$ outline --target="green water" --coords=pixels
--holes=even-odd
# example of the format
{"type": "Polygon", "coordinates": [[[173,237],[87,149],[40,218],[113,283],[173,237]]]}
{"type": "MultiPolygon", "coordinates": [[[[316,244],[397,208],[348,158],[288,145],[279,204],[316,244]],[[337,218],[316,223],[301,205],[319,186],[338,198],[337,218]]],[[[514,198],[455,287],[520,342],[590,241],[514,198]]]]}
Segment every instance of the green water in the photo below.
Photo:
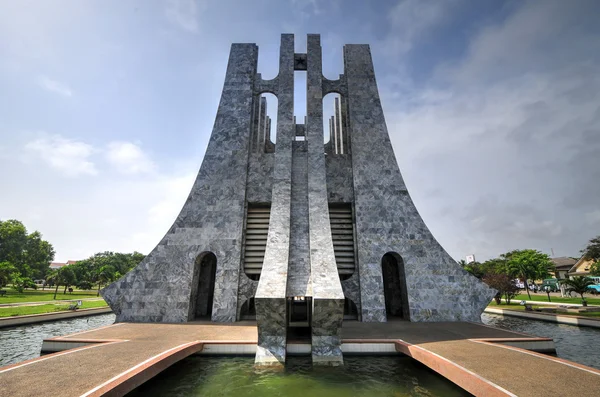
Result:
{"type": "Polygon", "coordinates": [[[365,396],[369,397],[390,396],[469,396],[466,392],[408,357],[344,357],[345,365],[340,367],[313,367],[309,357],[288,357],[285,370],[278,370],[254,368],[254,357],[204,357],[196,356],[188,358],[173,366],[127,395],[128,397],[155,396],[198,396],[273,397],[277,396],[294,397],[322,396],[333,397],[365,396]]]}

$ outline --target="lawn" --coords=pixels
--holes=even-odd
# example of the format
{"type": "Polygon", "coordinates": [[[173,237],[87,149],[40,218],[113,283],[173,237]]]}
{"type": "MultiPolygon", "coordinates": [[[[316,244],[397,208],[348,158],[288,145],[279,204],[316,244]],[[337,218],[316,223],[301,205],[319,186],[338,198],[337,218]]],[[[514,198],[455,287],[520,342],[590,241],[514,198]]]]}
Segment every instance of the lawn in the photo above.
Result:
{"type": "MultiPolygon", "coordinates": [[[[494,308],[511,310],[520,311],[525,311],[525,306],[519,304],[519,301],[515,302],[513,299],[510,305],[505,304],[503,300],[501,305],[497,305],[495,301],[491,302],[487,307],[494,308]]],[[[563,315],[572,316],[578,316],[596,318],[600,318],[600,312],[592,312],[590,313],[547,313],[550,314],[555,314],[563,316],[563,315]]],[[[544,308],[552,307],[549,305],[532,305],[533,309],[541,307],[546,307],[544,308]]],[[[537,311],[533,313],[538,313],[537,311]]]]}
{"type": "MultiPolygon", "coordinates": [[[[11,288],[3,288],[7,295],[0,296],[0,304],[7,303],[35,302],[52,301],[54,296],[54,289],[47,288],[44,290],[26,290],[22,293],[20,293],[11,288]]],[[[62,294],[64,287],[60,287],[56,296],[56,300],[76,300],[81,299],[96,298],[97,292],[96,290],[82,291],[78,290],[71,293],[62,294]]]]}
{"type": "MultiPolygon", "coordinates": [[[[513,300],[518,301],[523,300],[527,300],[544,302],[548,302],[547,294],[540,294],[531,293],[531,299],[525,294],[521,294],[516,296],[513,300]]],[[[581,304],[581,297],[568,298],[564,298],[553,296],[551,296],[551,302],[562,303],[581,304]]],[[[586,294],[585,293],[585,297],[589,305],[600,305],[600,298],[592,297],[594,295],[586,294]]]]}
{"type": "MultiPolygon", "coordinates": [[[[49,313],[68,310],[70,304],[45,304],[43,305],[0,308],[0,318],[34,314],[49,313]]],[[[104,307],[108,306],[104,300],[98,301],[84,301],[80,307],[82,309],[104,307]]]]}

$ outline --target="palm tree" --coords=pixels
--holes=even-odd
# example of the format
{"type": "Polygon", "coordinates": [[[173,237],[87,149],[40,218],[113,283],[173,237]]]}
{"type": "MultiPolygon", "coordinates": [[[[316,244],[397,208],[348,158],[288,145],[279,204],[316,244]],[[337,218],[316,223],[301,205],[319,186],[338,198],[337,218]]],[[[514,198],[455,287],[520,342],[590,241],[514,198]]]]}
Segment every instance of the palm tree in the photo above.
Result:
{"type": "Polygon", "coordinates": [[[567,287],[567,292],[574,292],[580,295],[582,299],[582,303],[586,306],[586,302],[584,297],[584,293],[589,292],[588,286],[595,284],[590,278],[581,276],[577,276],[572,279],[566,279],[562,281],[567,287]]]}

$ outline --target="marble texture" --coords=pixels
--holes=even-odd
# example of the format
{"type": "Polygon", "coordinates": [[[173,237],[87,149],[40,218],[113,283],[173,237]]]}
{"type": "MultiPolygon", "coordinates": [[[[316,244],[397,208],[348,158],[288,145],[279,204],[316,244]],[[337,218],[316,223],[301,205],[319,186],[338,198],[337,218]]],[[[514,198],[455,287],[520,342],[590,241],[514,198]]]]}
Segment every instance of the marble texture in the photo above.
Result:
{"type": "Polygon", "coordinates": [[[403,259],[407,288],[410,321],[480,321],[480,315],[496,292],[462,269],[438,243],[427,228],[410,197],[398,167],[389,137],[378,92],[369,45],[345,45],[344,50],[344,76],[347,86],[348,126],[351,145],[357,244],[360,280],[362,321],[386,321],[381,262],[383,255],[389,252],[396,252],[403,259]]]}
{"type": "Polygon", "coordinates": [[[312,316],[312,355],[314,363],[340,363],[342,359],[339,338],[322,338],[340,333],[343,316],[344,296],[336,264],[330,226],[326,176],[326,165],[323,144],[324,139],[323,126],[322,52],[319,35],[309,34],[307,46],[307,109],[306,132],[308,148],[308,193],[310,261],[312,280],[313,299],[312,316]]]}
{"type": "Polygon", "coordinates": [[[387,271],[388,286],[396,291],[387,294],[388,312],[412,321],[476,321],[495,292],[462,269],[442,248],[428,230],[410,197],[397,164],[386,126],[368,45],[344,45],[344,72],[336,81],[322,77],[320,36],[308,34],[307,53],[294,53],[294,35],[284,34],[281,38],[279,74],[275,79],[264,80],[257,71],[258,47],[253,44],[232,44],[221,100],[207,151],[190,195],[173,225],[151,253],[129,273],[103,290],[102,294],[117,316],[117,321],[146,322],[185,322],[212,311],[212,322],[231,322],[239,320],[242,306],[254,297],[258,330],[258,348],[256,359],[257,365],[281,365],[285,362],[288,319],[287,298],[297,296],[311,298],[311,319],[312,357],[315,364],[336,365],[343,362],[340,336],[345,297],[356,303],[359,321],[386,322],[386,296],[383,279],[382,258],[390,252],[400,280],[391,280],[387,271]],[[258,281],[252,280],[243,271],[243,245],[248,204],[271,204],[271,212],[262,271],[258,281]],[[329,204],[351,204],[354,218],[356,269],[351,278],[340,281],[335,260],[329,215],[329,204]],[[294,70],[307,70],[307,116],[303,123],[296,123],[294,116],[294,70]],[[333,139],[323,144],[323,96],[329,93],[342,95],[335,102],[335,117],[329,121],[333,139]],[[209,300],[207,272],[199,265],[209,252],[216,257],[215,287],[212,306],[203,306],[209,300]],[[264,93],[274,94],[278,100],[276,144],[270,141],[270,125],[264,93]]]}
{"type": "Polygon", "coordinates": [[[115,313],[119,322],[185,322],[189,320],[189,306],[194,297],[191,296],[194,264],[197,256],[206,251],[214,253],[217,259],[214,298],[212,312],[212,321],[231,322],[236,320],[243,223],[245,212],[246,184],[254,84],[257,69],[258,47],[254,44],[232,44],[223,90],[213,130],[203,162],[188,198],[173,225],[154,250],[136,267],[122,278],[102,290],[102,295],[115,313]]]}
{"type": "Polygon", "coordinates": [[[292,157],[292,145],[296,130],[293,113],[294,95],[294,35],[284,34],[281,38],[279,74],[277,78],[279,85],[276,94],[278,98],[277,141],[274,159],[273,184],[271,202],[271,214],[263,266],[257,288],[255,301],[257,314],[258,344],[261,354],[256,356],[256,363],[260,365],[274,364],[273,358],[285,361],[285,339],[287,330],[286,315],[286,297],[290,244],[292,157]]]}

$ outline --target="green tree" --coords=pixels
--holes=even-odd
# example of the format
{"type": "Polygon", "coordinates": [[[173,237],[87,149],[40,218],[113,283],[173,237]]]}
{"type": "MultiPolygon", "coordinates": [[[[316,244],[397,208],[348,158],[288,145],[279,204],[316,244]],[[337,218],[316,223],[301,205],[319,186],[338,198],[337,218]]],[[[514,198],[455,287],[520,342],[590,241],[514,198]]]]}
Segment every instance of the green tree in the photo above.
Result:
{"type": "Polygon", "coordinates": [[[463,267],[466,271],[470,273],[477,278],[481,280],[485,273],[482,268],[480,263],[475,261],[467,264],[465,263],[463,267]]]}
{"type": "Polygon", "coordinates": [[[97,280],[98,284],[98,288],[97,295],[98,297],[102,285],[108,284],[116,279],[118,273],[112,265],[106,265],[101,267],[98,271],[97,280]]]}
{"type": "Polygon", "coordinates": [[[504,254],[507,261],[506,263],[508,275],[514,278],[517,277],[523,280],[529,299],[531,299],[528,282],[529,279],[542,279],[548,277],[550,271],[554,266],[548,255],[532,249],[527,249],[525,250],[519,250],[504,254]]]}
{"type": "Polygon", "coordinates": [[[13,274],[17,272],[17,270],[13,265],[8,262],[4,261],[6,262],[0,262],[0,288],[5,286],[12,282],[12,280],[13,274]]]}
{"type": "Polygon", "coordinates": [[[33,289],[37,289],[37,286],[31,278],[27,277],[22,277],[17,274],[15,274],[13,278],[13,287],[17,292],[22,293],[25,289],[29,288],[33,289]]]}
{"type": "Polygon", "coordinates": [[[581,276],[576,276],[571,279],[566,279],[562,281],[567,287],[567,292],[574,292],[580,295],[582,299],[582,303],[585,305],[584,293],[589,292],[588,286],[595,284],[590,278],[581,276]]]}
{"type": "Polygon", "coordinates": [[[7,220],[5,221],[0,221],[0,262],[8,262],[16,268],[20,276],[27,277],[43,278],[48,270],[48,265],[54,258],[54,249],[50,243],[42,239],[42,235],[37,230],[29,235],[23,223],[17,220],[7,220]]]}
{"type": "Polygon", "coordinates": [[[16,267],[18,272],[26,276],[29,270],[24,268],[24,260],[27,242],[27,231],[24,225],[19,221],[13,220],[0,221],[0,262],[7,262],[16,267]]]}
{"type": "Polygon", "coordinates": [[[582,251],[584,258],[593,260],[597,262],[600,261],[600,236],[596,236],[596,237],[589,240],[587,247],[583,250],[582,251]]]}
{"type": "Polygon", "coordinates": [[[24,260],[31,271],[31,277],[38,279],[44,278],[50,269],[49,268],[49,263],[54,259],[55,253],[53,246],[49,242],[42,239],[42,235],[37,231],[35,231],[28,235],[27,238],[26,252],[24,256],[24,260]]]}
{"type": "Polygon", "coordinates": [[[78,282],[98,283],[98,294],[102,286],[119,278],[136,266],[144,259],[145,255],[138,252],[128,253],[118,253],[108,251],[97,253],[86,259],[79,261],[73,266],[78,278],[78,282]]]}
{"type": "Polygon", "coordinates": [[[600,276],[600,260],[598,261],[597,261],[590,266],[590,275],[595,276],[600,276]]]}
{"type": "Polygon", "coordinates": [[[60,280],[62,285],[64,285],[64,290],[63,294],[66,294],[67,288],[70,286],[74,285],[77,281],[75,273],[71,267],[69,266],[65,266],[61,268],[60,268],[58,272],[60,280]]]}

